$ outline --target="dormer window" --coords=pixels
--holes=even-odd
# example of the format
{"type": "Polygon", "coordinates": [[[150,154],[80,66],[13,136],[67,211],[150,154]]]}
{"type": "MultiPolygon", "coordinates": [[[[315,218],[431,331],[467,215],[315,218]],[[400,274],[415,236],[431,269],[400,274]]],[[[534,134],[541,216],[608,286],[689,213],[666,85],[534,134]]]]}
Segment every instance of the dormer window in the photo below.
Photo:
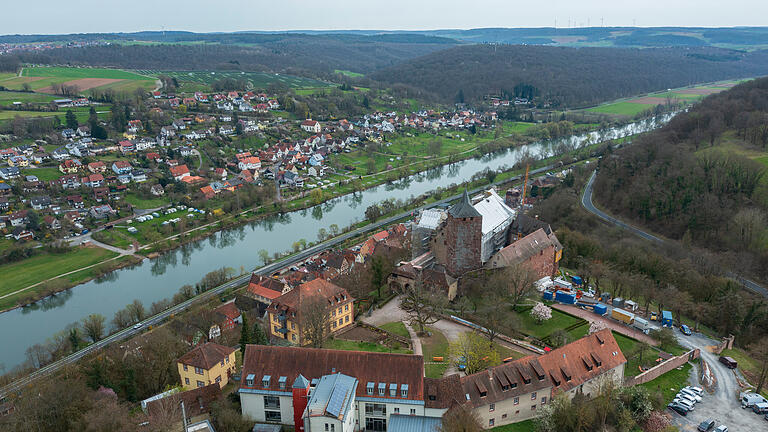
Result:
{"type": "Polygon", "coordinates": [[[408,384],[402,384],[400,388],[401,392],[401,397],[406,398],[408,397],[408,388],[409,388],[408,384]]]}
{"type": "Polygon", "coordinates": [[[267,375],[265,375],[262,379],[262,386],[266,388],[269,387],[270,383],[271,376],[267,375]]]}
{"type": "Polygon", "coordinates": [[[246,386],[250,387],[254,386],[255,376],[254,374],[248,374],[246,378],[246,386]]]}
{"type": "Polygon", "coordinates": [[[287,377],[286,376],[283,376],[279,377],[279,387],[282,391],[283,390],[286,388],[287,377]]]}
{"type": "Polygon", "coordinates": [[[375,382],[368,382],[366,388],[367,395],[372,396],[374,393],[375,382]]]}
{"type": "Polygon", "coordinates": [[[378,395],[381,396],[385,396],[386,384],[387,383],[379,383],[378,386],[378,395]]]}
{"type": "Polygon", "coordinates": [[[397,395],[397,384],[395,383],[391,383],[389,387],[389,396],[392,397],[396,397],[397,395]]]}

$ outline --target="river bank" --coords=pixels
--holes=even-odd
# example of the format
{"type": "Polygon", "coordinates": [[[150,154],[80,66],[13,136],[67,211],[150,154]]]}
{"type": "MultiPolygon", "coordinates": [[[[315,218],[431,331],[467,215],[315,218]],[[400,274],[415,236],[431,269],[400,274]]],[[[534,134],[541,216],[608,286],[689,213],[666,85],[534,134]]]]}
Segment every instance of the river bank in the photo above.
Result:
{"type": "Polygon", "coordinates": [[[213,233],[202,239],[186,243],[151,260],[145,260],[135,266],[114,271],[105,277],[82,284],[51,299],[46,299],[30,307],[8,311],[0,315],[0,324],[10,328],[25,328],[24,332],[2,332],[0,341],[6,348],[0,354],[0,362],[10,369],[24,361],[26,348],[36,343],[42,343],[60,329],[92,313],[100,313],[108,318],[136,298],[146,305],[170,297],[184,284],[194,284],[211,270],[224,267],[251,269],[262,263],[259,252],[263,250],[270,255],[286,253],[298,239],[315,239],[320,228],[328,230],[330,226],[355,226],[365,219],[365,208],[388,200],[401,200],[405,202],[443,188],[464,183],[484,169],[505,170],[524,160],[556,157],[601,141],[621,138],[651,130],[667,122],[671,116],[664,116],[657,119],[649,119],[609,130],[515,147],[493,154],[453,163],[362,191],[334,198],[323,203],[299,210],[276,214],[213,233]]]}

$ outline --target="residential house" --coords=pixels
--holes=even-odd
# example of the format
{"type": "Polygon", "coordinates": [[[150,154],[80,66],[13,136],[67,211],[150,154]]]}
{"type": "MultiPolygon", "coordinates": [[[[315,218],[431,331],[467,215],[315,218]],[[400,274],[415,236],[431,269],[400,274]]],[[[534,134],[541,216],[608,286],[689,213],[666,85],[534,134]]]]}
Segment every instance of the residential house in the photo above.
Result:
{"type": "Polygon", "coordinates": [[[59,220],[54,217],[50,215],[46,215],[43,219],[44,224],[53,230],[57,230],[61,228],[61,224],[59,220]]]}
{"type": "Polygon", "coordinates": [[[81,137],[90,137],[91,133],[90,127],[86,125],[82,126],[79,126],[77,130],[77,135],[81,137]]]}
{"type": "Polygon", "coordinates": [[[76,174],[69,174],[62,176],[57,179],[52,181],[53,184],[58,184],[64,189],[75,189],[81,187],[81,182],[80,177],[76,174]]]}
{"type": "Polygon", "coordinates": [[[10,223],[10,225],[14,227],[23,226],[29,223],[28,214],[28,210],[20,210],[9,215],[8,219],[10,223]]]}
{"type": "Polygon", "coordinates": [[[242,159],[238,162],[238,168],[241,170],[257,170],[261,168],[261,162],[258,157],[253,156],[249,156],[242,159]]]}
{"type": "Polygon", "coordinates": [[[160,196],[164,195],[165,192],[163,187],[159,184],[153,184],[150,189],[150,193],[154,196],[160,196]]]}
{"type": "Polygon", "coordinates": [[[89,214],[94,218],[99,219],[108,218],[116,213],[111,207],[110,205],[106,204],[94,206],[89,210],[89,214]]]}
{"type": "Polygon", "coordinates": [[[236,324],[242,324],[242,316],[240,311],[235,304],[233,299],[214,309],[215,314],[219,317],[219,326],[222,331],[230,330],[234,328],[236,324]]]}
{"type": "Polygon", "coordinates": [[[305,283],[273,300],[268,308],[270,328],[270,334],[275,337],[283,339],[298,345],[305,345],[311,342],[304,333],[302,318],[303,311],[301,306],[316,302],[328,307],[329,330],[333,333],[354,323],[354,300],[345,289],[323,279],[316,279],[305,283]]]}
{"type": "Polygon", "coordinates": [[[126,161],[115,161],[112,165],[112,170],[115,174],[119,175],[124,174],[128,174],[132,171],[132,167],[130,163],[126,161]]]}
{"type": "Polygon", "coordinates": [[[185,177],[191,176],[189,170],[186,164],[182,165],[174,166],[170,167],[170,172],[176,181],[180,181],[185,177]]]}
{"type": "Polygon", "coordinates": [[[228,383],[232,375],[236,372],[235,349],[210,342],[208,342],[194,348],[178,359],[177,365],[182,387],[186,390],[202,387],[216,383],[222,388],[228,383]]]}
{"type": "Polygon", "coordinates": [[[96,188],[104,186],[105,182],[104,175],[97,173],[83,178],[82,183],[83,184],[92,188],[96,188]]]}
{"type": "Polygon", "coordinates": [[[124,154],[131,153],[136,151],[136,146],[132,141],[126,140],[124,140],[119,142],[119,147],[122,154],[124,154]]]}
{"type": "Polygon", "coordinates": [[[314,133],[320,133],[322,130],[321,126],[319,122],[311,119],[307,119],[301,123],[301,129],[305,131],[305,132],[314,133]]]}
{"type": "Polygon", "coordinates": [[[252,275],[247,288],[246,295],[264,304],[269,305],[272,301],[291,290],[291,288],[288,284],[273,277],[262,276],[255,273],[252,275]]]}
{"type": "Polygon", "coordinates": [[[163,126],[160,131],[160,135],[165,138],[170,138],[176,135],[176,130],[174,127],[170,126],[163,126]]]}
{"type": "Polygon", "coordinates": [[[78,172],[83,167],[82,162],[78,159],[69,159],[62,161],[59,165],[59,169],[62,173],[67,174],[73,174],[78,172]]]}
{"type": "Polygon", "coordinates": [[[75,130],[69,128],[65,128],[67,129],[62,130],[61,134],[64,138],[69,139],[74,138],[76,134],[75,130]]]}
{"type": "Polygon", "coordinates": [[[105,163],[101,161],[96,161],[98,162],[93,162],[88,164],[87,166],[88,170],[92,173],[105,173],[107,169],[107,167],[105,163]]]}
{"type": "Polygon", "coordinates": [[[147,176],[144,170],[142,169],[135,169],[131,171],[131,177],[132,181],[137,182],[143,182],[147,180],[147,176]]]}
{"type": "Polygon", "coordinates": [[[48,208],[51,204],[51,198],[47,196],[37,196],[30,199],[30,203],[31,207],[35,210],[42,210],[48,208]]]}
{"type": "Polygon", "coordinates": [[[25,155],[19,155],[17,156],[13,156],[9,158],[8,158],[7,162],[10,167],[27,167],[29,166],[29,162],[25,155]]]}
{"type": "Polygon", "coordinates": [[[33,232],[21,226],[17,226],[12,232],[13,238],[17,241],[22,241],[33,240],[34,236],[33,232]]]}
{"type": "Polygon", "coordinates": [[[83,197],[80,195],[71,195],[66,197],[67,203],[72,207],[77,209],[81,209],[85,207],[84,206],[83,197]]]}
{"type": "Polygon", "coordinates": [[[4,180],[10,180],[16,178],[20,176],[20,172],[19,168],[15,167],[2,167],[4,168],[0,168],[0,177],[4,180]]]}

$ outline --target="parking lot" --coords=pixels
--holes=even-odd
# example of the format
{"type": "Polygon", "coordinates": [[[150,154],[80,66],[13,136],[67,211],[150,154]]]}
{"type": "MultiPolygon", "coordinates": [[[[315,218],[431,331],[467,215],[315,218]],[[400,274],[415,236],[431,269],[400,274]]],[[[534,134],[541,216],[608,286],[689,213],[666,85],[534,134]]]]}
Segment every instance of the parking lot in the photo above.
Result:
{"type": "MultiPolygon", "coordinates": [[[[713,395],[704,391],[701,402],[697,403],[694,410],[684,417],[668,410],[672,415],[675,423],[684,431],[696,431],[699,423],[710,418],[716,420],[716,426],[723,424],[729,428],[729,432],[739,432],[768,431],[768,421],[764,420],[763,416],[753,413],[751,409],[742,409],[738,400],[739,388],[734,372],[727,368],[718,361],[718,357],[707,350],[708,346],[716,345],[715,341],[696,333],[691,336],[684,336],[677,332],[678,339],[683,346],[690,348],[699,348],[703,359],[708,363],[717,380],[717,387],[713,395]]],[[[689,381],[691,385],[700,386],[698,378],[700,371],[700,367],[693,367],[689,381]]]]}

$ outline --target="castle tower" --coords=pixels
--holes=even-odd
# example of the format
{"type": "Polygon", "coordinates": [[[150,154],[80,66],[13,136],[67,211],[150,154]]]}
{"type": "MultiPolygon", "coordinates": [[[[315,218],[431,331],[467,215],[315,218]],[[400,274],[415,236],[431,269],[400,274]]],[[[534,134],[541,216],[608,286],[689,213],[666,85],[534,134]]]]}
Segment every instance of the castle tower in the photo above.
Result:
{"type": "Polygon", "coordinates": [[[296,432],[304,432],[303,414],[308,402],[308,398],[310,383],[303,375],[299,374],[292,386],[292,393],[294,416],[294,427],[296,432]]]}
{"type": "Polygon", "coordinates": [[[456,277],[468,271],[480,268],[482,264],[481,256],[482,240],[482,216],[474,207],[470,201],[466,188],[462,199],[448,210],[448,214],[441,238],[444,243],[444,254],[435,254],[439,261],[440,255],[445,259],[442,263],[450,275],[456,277]]]}

